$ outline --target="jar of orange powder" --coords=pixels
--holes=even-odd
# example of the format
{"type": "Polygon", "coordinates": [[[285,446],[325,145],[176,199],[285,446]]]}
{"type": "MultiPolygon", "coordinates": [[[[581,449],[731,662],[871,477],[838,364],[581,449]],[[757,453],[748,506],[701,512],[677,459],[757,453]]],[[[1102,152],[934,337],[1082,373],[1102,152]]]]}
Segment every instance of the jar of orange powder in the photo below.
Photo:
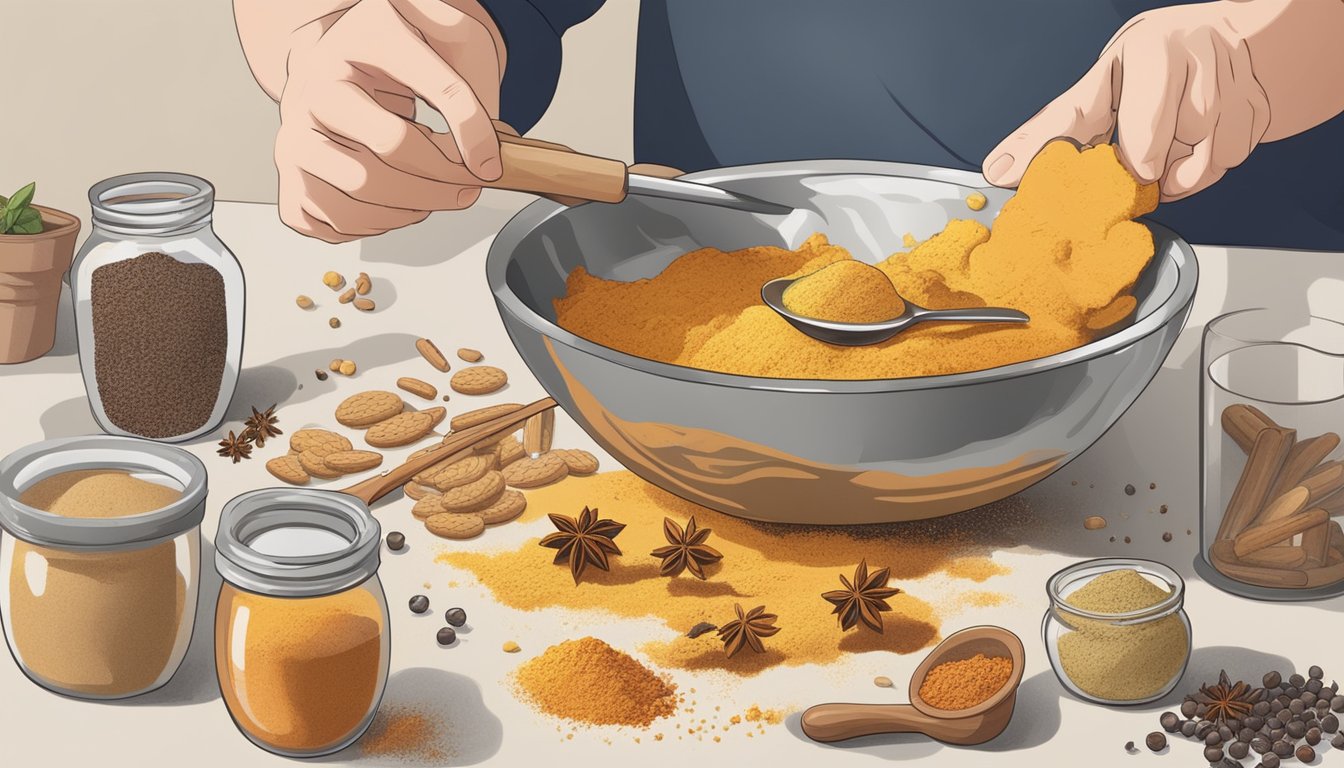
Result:
{"type": "Polygon", "coordinates": [[[372,721],[386,684],[390,649],[388,608],[378,575],[380,526],[363,503],[353,497],[323,491],[268,489],[244,494],[229,501],[222,513],[216,540],[216,567],[223,579],[216,612],[215,639],[217,673],[222,696],[237,726],[255,744],[273,753],[293,757],[312,757],[336,752],[357,740],[372,721]]]}

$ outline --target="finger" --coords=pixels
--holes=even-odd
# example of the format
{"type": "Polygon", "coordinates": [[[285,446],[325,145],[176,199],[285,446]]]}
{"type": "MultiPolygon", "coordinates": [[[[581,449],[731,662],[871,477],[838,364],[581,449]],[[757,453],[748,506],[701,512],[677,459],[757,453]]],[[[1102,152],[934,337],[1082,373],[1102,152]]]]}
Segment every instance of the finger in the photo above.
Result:
{"type": "MultiPolygon", "coordinates": [[[[1189,55],[1185,91],[1180,103],[1175,134],[1176,142],[1191,147],[1211,135],[1217,117],[1220,98],[1217,63],[1218,55],[1212,39],[1205,35],[1198,35],[1187,41],[1189,55]]],[[[1167,163],[1168,167],[1176,158],[1169,155],[1167,163]]]]}
{"type": "MultiPolygon", "coordinates": [[[[367,150],[342,145],[313,130],[309,143],[297,164],[309,173],[322,179],[356,200],[377,205],[418,211],[455,210],[464,207],[464,192],[475,189],[475,185],[439,181],[393,169],[367,150]]],[[[463,168],[458,165],[457,178],[476,180],[463,168]]]]}
{"type": "Polygon", "coordinates": [[[378,47],[379,56],[376,61],[370,60],[352,62],[356,65],[377,70],[411,89],[444,117],[468,169],[481,179],[492,181],[500,177],[502,169],[497,138],[488,113],[467,81],[441,58],[418,34],[408,28],[409,33],[395,45],[378,47]]]}
{"type": "Polygon", "coordinates": [[[350,82],[338,82],[322,92],[311,107],[311,118],[327,132],[353,141],[366,148],[390,166],[425,178],[456,183],[468,183],[476,180],[462,165],[446,157],[428,136],[428,131],[417,130],[410,121],[386,110],[374,96],[350,82]]]}
{"type": "Polygon", "coordinates": [[[1165,168],[1175,134],[1180,102],[1187,77],[1185,58],[1174,60],[1158,47],[1164,44],[1142,39],[1125,45],[1123,69],[1117,114],[1118,152],[1121,159],[1142,183],[1157,182],[1165,168]]]}
{"type": "Polygon", "coordinates": [[[361,237],[379,234],[424,220],[428,215],[428,211],[416,211],[375,205],[354,199],[321,179],[304,172],[301,183],[304,210],[325,222],[341,235],[361,237]]]}
{"type": "Polygon", "coordinates": [[[1029,163],[1045,144],[1057,138],[1069,138],[1081,144],[1091,144],[1097,137],[1107,134],[1112,128],[1112,92],[1114,59],[1108,55],[1100,60],[1072,86],[1007,137],[986,156],[982,172],[992,184],[1003,187],[1015,187],[1020,181],[1029,163]]]}
{"type": "Polygon", "coordinates": [[[1162,202],[1169,202],[1187,197],[1211,185],[1223,177],[1226,171],[1215,164],[1213,158],[1213,150],[1214,139],[1209,137],[1193,146],[1189,155],[1180,158],[1172,162],[1162,181],[1161,198],[1162,202]]]}
{"type": "Polygon", "coordinates": [[[1252,110],[1251,142],[1253,147],[1262,142],[1269,128],[1271,117],[1270,104],[1266,93],[1253,71],[1249,47],[1242,40],[1233,46],[1231,53],[1231,63],[1233,78],[1237,86],[1238,92],[1243,93],[1252,110]]]}
{"type": "Polygon", "coordinates": [[[391,0],[393,6],[412,28],[422,33],[428,43],[442,59],[450,62],[466,81],[477,86],[476,94],[489,115],[499,115],[499,89],[485,87],[488,83],[500,84],[501,59],[495,39],[481,22],[454,6],[441,0],[391,0]],[[468,55],[455,55],[464,52],[468,55]]]}
{"type": "Polygon", "coordinates": [[[292,230],[302,235],[322,240],[333,244],[351,241],[358,238],[340,234],[329,224],[304,210],[303,201],[298,190],[300,184],[297,172],[293,174],[282,174],[278,208],[281,221],[292,230]]]}

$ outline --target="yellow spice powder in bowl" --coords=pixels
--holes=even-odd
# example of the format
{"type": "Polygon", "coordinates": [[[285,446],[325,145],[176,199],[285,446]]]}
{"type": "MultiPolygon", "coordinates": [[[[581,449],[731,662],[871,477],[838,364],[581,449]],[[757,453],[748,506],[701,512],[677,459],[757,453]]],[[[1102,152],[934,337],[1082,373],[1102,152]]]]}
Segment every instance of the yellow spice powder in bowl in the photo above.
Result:
{"type": "Polygon", "coordinates": [[[795,314],[826,321],[848,323],[874,323],[887,321],[902,315],[904,304],[887,274],[876,267],[857,260],[835,261],[817,271],[800,278],[788,286],[782,297],[785,307],[795,314]]]}

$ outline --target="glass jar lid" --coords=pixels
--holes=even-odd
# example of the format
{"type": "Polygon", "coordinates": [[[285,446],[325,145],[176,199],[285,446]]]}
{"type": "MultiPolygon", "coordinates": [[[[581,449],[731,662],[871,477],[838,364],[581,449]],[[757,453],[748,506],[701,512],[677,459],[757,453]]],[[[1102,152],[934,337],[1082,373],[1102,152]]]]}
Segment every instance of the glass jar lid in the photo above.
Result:
{"type": "Polygon", "coordinates": [[[122,175],[100,181],[89,189],[93,225],[101,229],[120,234],[151,235],[171,235],[191,230],[209,221],[213,210],[214,188],[206,179],[187,174],[166,172],[148,172],[122,175]]]}
{"type": "Polygon", "coordinates": [[[223,508],[216,537],[216,569],[227,582],[251,592],[282,597],[312,597],[339,592],[361,583],[376,573],[379,566],[380,525],[363,502],[352,496],[330,491],[299,489],[263,489],[236,496],[223,508]]]}
{"type": "Polygon", "coordinates": [[[65,548],[110,549],[171,538],[201,524],[207,491],[207,473],[202,461],[182,449],[136,438],[112,436],[86,436],[48,440],[21,448],[0,461],[0,527],[13,536],[32,544],[65,548]],[[23,491],[42,480],[57,474],[81,470],[122,470],[142,479],[182,491],[181,497],[161,509],[140,514],[108,518],[67,517],[35,508],[19,501],[23,491]]]}

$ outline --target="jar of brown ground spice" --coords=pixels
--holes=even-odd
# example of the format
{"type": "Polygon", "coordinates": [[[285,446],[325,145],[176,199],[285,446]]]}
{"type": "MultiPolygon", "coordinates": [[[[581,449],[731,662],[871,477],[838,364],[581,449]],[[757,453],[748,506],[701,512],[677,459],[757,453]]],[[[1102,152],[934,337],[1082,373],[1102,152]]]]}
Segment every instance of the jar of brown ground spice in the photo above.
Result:
{"type": "Polygon", "coordinates": [[[223,508],[216,540],[216,566],[223,579],[216,611],[215,635],[216,669],[222,696],[237,726],[251,741],[270,752],[291,757],[314,757],[338,751],[357,740],[373,720],[386,683],[390,657],[389,614],[378,575],[380,527],[362,501],[343,494],[313,490],[266,489],[237,496],[223,508]]]}
{"type": "Polygon", "coordinates": [[[70,270],[82,373],[93,414],[104,432],[172,442],[183,441],[209,432],[221,423],[237,384],[241,363],[244,315],[244,280],[241,265],[211,229],[214,189],[206,180],[190,175],[170,173],[138,173],[106,179],[90,188],[91,232],[70,270]]]}
{"type": "Polygon", "coordinates": [[[192,635],[197,603],[200,547],[199,534],[207,494],[205,468],[197,458],[180,449],[134,438],[93,436],[52,440],[22,448],[0,461],[0,546],[0,617],[9,649],[25,675],[41,686],[65,695],[89,699],[122,699],[166,685],[181,663],[192,635]]]}

